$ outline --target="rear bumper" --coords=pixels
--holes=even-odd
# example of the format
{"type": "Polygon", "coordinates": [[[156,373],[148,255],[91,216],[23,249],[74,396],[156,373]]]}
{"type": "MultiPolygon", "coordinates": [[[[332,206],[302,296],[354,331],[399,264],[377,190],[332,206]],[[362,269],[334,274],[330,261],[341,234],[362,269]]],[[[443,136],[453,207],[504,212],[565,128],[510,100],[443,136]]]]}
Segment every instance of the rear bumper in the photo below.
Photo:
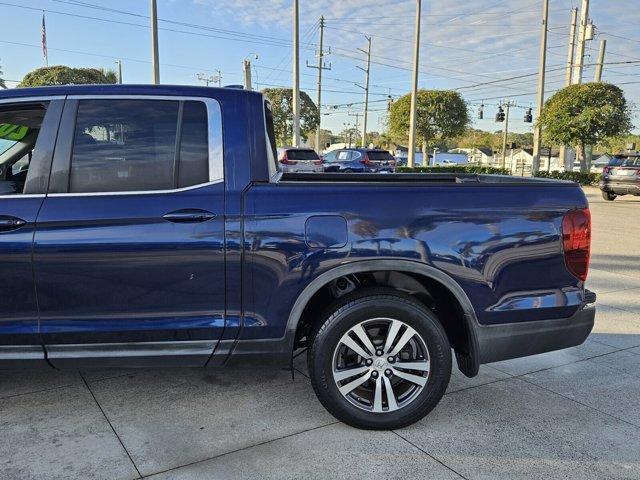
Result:
{"type": "Polygon", "coordinates": [[[600,189],[605,192],[610,192],[616,194],[621,194],[640,195],[640,183],[636,182],[613,182],[608,181],[600,183],[600,189]]]}
{"type": "Polygon", "coordinates": [[[488,363],[533,355],[572,347],[582,344],[587,338],[593,329],[595,317],[595,305],[596,297],[593,292],[586,291],[586,300],[581,307],[573,316],[566,318],[485,326],[478,328],[476,332],[478,343],[480,364],[488,363]]]}

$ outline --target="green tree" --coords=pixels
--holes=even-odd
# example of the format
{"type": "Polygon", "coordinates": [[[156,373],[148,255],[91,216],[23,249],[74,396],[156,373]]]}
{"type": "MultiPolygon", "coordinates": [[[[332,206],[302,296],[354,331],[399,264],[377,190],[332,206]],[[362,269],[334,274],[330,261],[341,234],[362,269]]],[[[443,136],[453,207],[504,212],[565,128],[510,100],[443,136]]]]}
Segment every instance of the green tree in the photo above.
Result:
{"type": "Polygon", "coordinates": [[[49,86],[60,85],[99,84],[113,84],[117,83],[117,75],[114,71],[92,68],[73,68],[65,66],[52,66],[40,68],[26,74],[22,81],[18,86],[23,87],[49,86]]]}
{"type": "Polygon", "coordinates": [[[609,137],[624,135],[632,129],[630,110],[622,90],[617,86],[606,83],[587,83],[567,87],[554,94],[545,104],[541,115],[538,121],[542,128],[544,136],[548,142],[575,147],[583,173],[588,171],[585,152],[587,145],[595,145],[609,137]]]}
{"type": "MultiPolygon", "coordinates": [[[[267,88],[262,92],[267,98],[271,102],[275,134],[280,146],[291,145],[293,134],[293,94],[292,89],[284,88],[267,88]]],[[[305,92],[300,91],[300,121],[301,137],[306,141],[309,135],[315,132],[320,122],[320,114],[317,106],[305,92]]]]}
{"type": "MultiPolygon", "coordinates": [[[[467,106],[460,94],[454,91],[436,90],[419,90],[417,97],[417,105],[416,128],[417,139],[421,142],[423,154],[427,154],[429,147],[444,143],[443,141],[463,134],[469,122],[467,106]]],[[[398,141],[403,142],[407,140],[409,135],[409,122],[410,116],[411,94],[407,94],[393,103],[390,110],[388,122],[390,134],[398,141]]]]}

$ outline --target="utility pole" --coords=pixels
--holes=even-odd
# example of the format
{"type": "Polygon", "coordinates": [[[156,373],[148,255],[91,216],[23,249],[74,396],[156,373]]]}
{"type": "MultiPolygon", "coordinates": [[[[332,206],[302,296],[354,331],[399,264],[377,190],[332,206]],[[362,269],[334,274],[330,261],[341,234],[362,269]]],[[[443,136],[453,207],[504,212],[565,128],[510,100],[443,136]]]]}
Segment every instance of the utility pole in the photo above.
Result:
{"type": "Polygon", "coordinates": [[[320,36],[319,41],[318,62],[317,66],[310,65],[307,63],[307,68],[313,68],[318,70],[317,91],[317,106],[320,114],[320,118],[316,134],[316,150],[319,154],[321,151],[321,147],[320,143],[321,139],[321,130],[322,108],[321,104],[322,96],[322,74],[323,70],[331,70],[331,64],[326,66],[323,59],[325,54],[323,48],[325,20],[324,15],[320,19],[320,23],[319,32],[320,36]]]}
{"type": "Polygon", "coordinates": [[[415,166],[416,123],[418,84],[420,49],[421,4],[421,0],[416,0],[416,13],[414,47],[413,71],[410,117],[410,129],[409,134],[408,157],[407,166],[411,168],[415,166]]]}
{"type": "Polygon", "coordinates": [[[574,65],[574,71],[572,81],[573,84],[581,84],[584,67],[584,61],[587,32],[589,17],[589,0],[582,0],[580,24],[578,39],[578,45],[575,64],[574,65]]]}
{"type": "Polygon", "coordinates": [[[606,50],[607,40],[605,39],[601,39],[600,46],[598,62],[596,66],[595,78],[595,82],[600,83],[602,79],[602,75],[603,69],[606,50]]]}
{"type": "Polygon", "coordinates": [[[502,162],[501,167],[504,171],[506,163],[506,154],[509,126],[510,108],[516,104],[510,101],[500,105],[505,107],[505,126],[503,134],[502,158],[502,162]]]}
{"type": "Polygon", "coordinates": [[[293,5],[293,98],[292,102],[293,112],[293,147],[300,147],[300,94],[299,83],[300,79],[299,64],[299,0],[294,0],[293,5]]]}
{"type": "MultiPolygon", "coordinates": [[[[567,87],[571,85],[574,65],[574,59],[576,43],[576,34],[578,18],[578,9],[573,7],[571,14],[571,19],[569,36],[565,82],[564,86],[567,87]]],[[[570,171],[572,167],[572,159],[567,166],[567,148],[563,144],[560,148],[560,159],[561,165],[564,165],[565,171],[570,171]]]]}
{"type": "MultiPolygon", "coordinates": [[[[541,34],[540,47],[539,71],[536,100],[537,102],[536,109],[537,119],[540,118],[544,104],[544,92],[545,86],[546,64],[547,41],[548,33],[548,22],[549,0],[543,0],[543,8],[541,34]]],[[[533,154],[532,165],[532,174],[534,175],[538,172],[540,165],[541,133],[541,126],[537,121],[534,128],[533,154]]]]}
{"type": "Polygon", "coordinates": [[[156,0],[151,0],[151,15],[152,47],[152,58],[153,80],[153,84],[158,85],[160,82],[159,64],[158,33],[157,8],[156,0]]]}
{"type": "Polygon", "coordinates": [[[365,72],[365,87],[359,86],[365,90],[365,100],[362,141],[361,146],[366,147],[367,124],[368,116],[369,92],[370,67],[371,61],[371,37],[364,36],[366,37],[368,43],[368,47],[366,51],[362,49],[358,48],[358,50],[366,54],[367,58],[366,69],[359,66],[356,67],[365,72]]]}
{"type": "MultiPolygon", "coordinates": [[[[356,135],[358,134],[359,130],[359,124],[360,112],[355,112],[357,113],[349,113],[348,116],[355,117],[355,123],[354,127],[355,129],[356,135]]],[[[356,146],[357,144],[357,136],[356,137],[356,146]]],[[[348,143],[350,143],[349,147],[351,147],[351,142],[348,143]]]]}
{"type": "Polygon", "coordinates": [[[576,43],[576,34],[578,18],[578,9],[573,7],[572,11],[568,46],[566,71],[565,78],[565,87],[572,84],[572,77],[574,65],[574,59],[576,43]]]}
{"type": "Polygon", "coordinates": [[[123,83],[122,70],[122,61],[120,60],[118,60],[115,62],[118,66],[118,84],[122,84],[123,83]]]}
{"type": "Polygon", "coordinates": [[[243,62],[243,68],[244,88],[247,90],[251,91],[252,89],[251,63],[249,59],[244,59],[243,62]]]}

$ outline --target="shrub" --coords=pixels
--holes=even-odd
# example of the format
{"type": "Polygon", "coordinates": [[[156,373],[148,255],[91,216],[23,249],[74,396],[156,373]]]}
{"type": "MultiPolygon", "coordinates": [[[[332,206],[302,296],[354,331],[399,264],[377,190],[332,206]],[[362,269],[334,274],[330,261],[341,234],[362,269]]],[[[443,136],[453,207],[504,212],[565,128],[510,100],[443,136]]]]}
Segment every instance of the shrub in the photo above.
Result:
{"type": "Polygon", "coordinates": [[[561,180],[566,180],[573,181],[582,185],[597,185],[601,178],[601,174],[599,173],[564,172],[557,171],[555,172],[540,172],[536,175],[541,178],[547,178],[561,180]]]}
{"type": "Polygon", "coordinates": [[[399,173],[457,173],[482,174],[509,175],[509,170],[486,166],[472,165],[458,165],[456,166],[432,167],[399,167],[395,170],[399,173]]]}

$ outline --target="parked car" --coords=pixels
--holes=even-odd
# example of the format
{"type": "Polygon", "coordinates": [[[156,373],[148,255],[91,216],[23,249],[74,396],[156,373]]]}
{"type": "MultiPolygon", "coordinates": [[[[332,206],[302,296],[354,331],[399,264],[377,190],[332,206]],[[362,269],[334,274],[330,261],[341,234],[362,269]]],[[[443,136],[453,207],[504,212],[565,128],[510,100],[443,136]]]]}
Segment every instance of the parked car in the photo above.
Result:
{"type": "MultiPolygon", "coordinates": [[[[429,413],[442,398],[450,379],[453,349],[459,370],[473,378],[482,364],[580,345],[593,328],[595,295],[585,289],[590,249],[590,216],[585,195],[575,182],[463,174],[344,175],[279,172],[271,108],[259,92],[201,87],[167,86],[88,85],[0,90],[0,123],[25,127],[27,133],[0,156],[1,182],[17,183],[5,174],[26,155],[31,159],[21,189],[0,195],[0,280],[4,297],[0,311],[0,364],[5,367],[38,367],[75,370],[96,367],[192,366],[213,369],[225,366],[254,365],[292,368],[293,356],[306,351],[310,380],[321,403],[337,418],[358,428],[393,429],[409,425],[429,413]]],[[[366,150],[346,150],[372,162],[388,161],[366,150]]]]}
{"type": "Polygon", "coordinates": [[[354,148],[352,149],[344,149],[333,151],[323,157],[324,165],[325,172],[358,173],[391,173],[395,171],[396,161],[393,155],[387,151],[376,149],[354,148]]]}
{"type": "Polygon", "coordinates": [[[630,195],[640,196],[640,154],[631,154],[627,155],[616,155],[603,170],[600,186],[603,198],[608,201],[613,201],[617,196],[630,195]]]}
{"type": "Polygon", "coordinates": [[[290,173],[301,172],[309,172],[316,173],[323,172],[323,164],[322,160],[315,150],[307,148],[302,148],[288,147],[278,149],[278,158],[281,171],[290,173]]]}
{"type": "Polygon", "coordinates": [[[435,166],[442,167],[456,166],[460,164],[448,159],[439,160],[436,158],[436,161],[435,166]]]}

